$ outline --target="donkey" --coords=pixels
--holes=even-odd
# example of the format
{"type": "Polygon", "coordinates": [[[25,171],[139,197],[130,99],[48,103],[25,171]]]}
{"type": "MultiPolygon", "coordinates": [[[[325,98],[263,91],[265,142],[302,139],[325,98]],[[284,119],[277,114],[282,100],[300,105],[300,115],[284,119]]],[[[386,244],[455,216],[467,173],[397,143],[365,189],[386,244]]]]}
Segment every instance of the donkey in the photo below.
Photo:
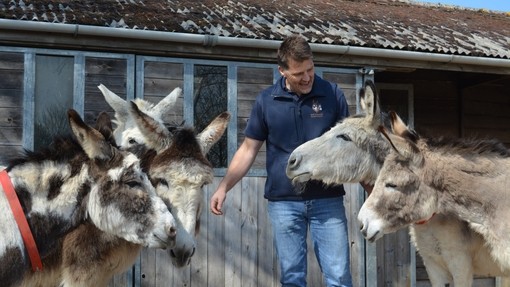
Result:
{"type": "MultiPolygon", "coordinates": [[[[175,266],[180,267],[188,264],[195,251],[194,237],[198,232],[200,215],[202,211],[203,201],[202,187],[212,181],[214,175],[212,166],[205,157],[212,145],[218,141],[225,131],[231,115],[226,112],[221,114],[215,119],[197,136],[191,128],[179,127],[168,129],[159,121],[140,110],[139,105],[147,111],[160,117],[159,112],[164,112],[171,107],[170,102],[175,100],[180,90],[175,91],[155,106],[141,100],[130,103],[118,102],[122,105],[112,105],[116,111],[117,125],[116,134],[121,136],[120,140],[126,144],[142,158],[146,169],[157,192],[175,216],[177,223],[176,245],[168,251],[175,266]],[[118,117],[119,112],[129,116],[122,118],[118,117]],[[161,102],[166,106],[161,109],[161,102]],[[118,131],[119,127],[125,131],[118,131]],[[168,97],[174,100],[169,101],[168,97]]],[[[142,246],[108,236],[92,226],[84,226],[65,238],[61,269],[63,286],[106,286],[113,276],[125,271],[134,264],[142,246]]],[[[47,286],[49,277],[38,280],[47,286]]]]}
{"type": "MultiPolygon", "coordinates": [[[[297,183],[312,179],[321,180],[327,184],[352,183],[363,182],[369,185],[373,185],[385,159],[391,150],[390,144],[378,131],[379,125],[390,126],[388,116],[380,111],[375,86],[368,80],[361,92],[361,104],[364,114],[355,115],[345,119],[320,137],[303,144],[294,150],[288,160],[287,171],[288,177],[297,183]]],[[[468,227],[467,223],[454,217],[438,214],[428,221],[421,224],[412,224],[409,229],[412,241],[422,257],[433,286],[443,286],[447,283],[455,281],[455,286],[469,286],[472,281],[473,274],[482,275],[499,274],[488,270],[494,270],[487,247],[482,244],[481,236],[468,227]]],[[[401,126],[395,126],[395,133],[405,133],[401,126]]]]}
{"type": "MultiPolygon", "coordinates": [[[[389,134],[381,127],[381,132],[386,136],[393,149],[387,157],[382,167],[371,195],[364,203],[358,215],[362,234],[370,241],[374,241],[386,234],[415,223],[429,220],[441,215],[442,223],[461,222],[456,233],[450,233],[439,224],[437,235],[441,232],[445,242],[437,247],[451,257],[442,261],[453,274],[453,282],[446,272],[434,280],[435,286],[442,286],[446,283],[452,283],[456,286],[472,286],[472,273],[493,276],[510,276],[510,227],[507,221],[510,215],[508,208],[510,201],[507,190],[510,183],[510,152],[500,141],[480,139],[422,139],[413,131],[407,128],[397,114],[391,116],[394,129],[400,131],[396,134],[389,134]],[[446,248],[456,248],[459,244],[464,252],[453,253],[446,248]],[[465,276],[456,276],[455,272],[465,276]]],[[[419,238],[424,241],[429,238],[419,238]]]]}
{"type": "MultiPolygon", "coordinates": [[[[170,257],[174,266],[181,267],[188,265],[195,251],[196,244],[194,237],[199,234],[200,218],[204,203],[202,187],[212,181],[214,171],[209,167],[210,163],[204,157],[210,149],[222,136],[230,119],[230,114],[226,112],[221,114],[196,136],[196,140],[189,139],[189,143],[183,142],[181,147],[183,159],[186,152],[191,150],[198,144],[202,153],[195,153],[187,157],[185,165],[182,164],[181,156],[177,153],[165,159],[171,160],[172,166],[159,163],[157,169],[153,164],[149,169],[150,178],[157,177],[169,185],[156,185],[157,192],[169,207],[178,224],[178,229],[175,247],[169,250],[170,257]],[[169,187],[177,187],[172,191],[169,187]]],[[[164,114],[169,112],[178,98],[182,95],[182,89],[176,88],[156,105],[141,99],[134,100],[136,106],[148,117],[132,116],[129,111],[129,103],[102,85],[98,85],[108,103],[115,111],[115,122],[117,126],[114,131],[115,139],[125,148],[143,144],[154,150],[162,157],[172,142],[178,143],[173,135],[162,125],[162,118],[164,114]],[[136,119],[150,118],[152,131],[146,127],[148,122],[144,124],[136,119]]]]}
{"type": "MultiPolygon", "coordinates": [[[[68,114],[69,124],[74,137],[59,137],[47,148],[36,152],[26,151],[25,155],[9,163],[6,171],[21,205],[42,260],[53,255],[64,236],[80,225],[87,222],[106,233],[111,234],[128,241],[150,247],[161,248],[172,246],[175,239],[175,221],[163,202],[157,195],[146,174],[141,171],[139,159],[133,154],[118,150],[109,143],[100,132],[85,124],[77,112],[69,109],[68,114]]],[[[0,209],[5,210],[0,221],[1,234],[0,239],[0,280],[3,286],[15,286],[22,280],[30,265],[23,241],[5,196],[0,196],[0,209]]]]}

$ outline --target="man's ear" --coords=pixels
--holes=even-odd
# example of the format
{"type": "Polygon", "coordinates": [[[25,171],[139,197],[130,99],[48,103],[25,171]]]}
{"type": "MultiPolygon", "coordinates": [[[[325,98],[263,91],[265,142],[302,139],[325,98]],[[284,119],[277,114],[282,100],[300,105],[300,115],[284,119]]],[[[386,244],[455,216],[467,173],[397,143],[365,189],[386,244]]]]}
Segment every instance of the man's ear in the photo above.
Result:
{"type": "Polygon", "coordinates": [[[280,66],[278,66],[278,70],[281,76],[284,76],[284,72],[285,70],[280,66]]]}

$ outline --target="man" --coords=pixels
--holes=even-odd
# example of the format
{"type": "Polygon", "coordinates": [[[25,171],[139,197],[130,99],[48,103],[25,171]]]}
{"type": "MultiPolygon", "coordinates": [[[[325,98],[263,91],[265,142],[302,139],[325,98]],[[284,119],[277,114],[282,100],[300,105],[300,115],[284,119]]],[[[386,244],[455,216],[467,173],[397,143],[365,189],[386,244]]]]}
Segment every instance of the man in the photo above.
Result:
{"type": "Polygon", "coordinates": [[[266,163],[267,177],[264,196],[268,201],[268,213],[272,225],[277,254],[280,264],[282,286],[306,286],[307,256],[306,231],[310,230],[316,257],[321,267],[327,286],[352,286],[349,264],[349,248],[347,232],[347,223],[343,202],[344,186],[324,186],[321,182],[311,181],[304,186],[294,187],[286,176],[285,171],[287,160],[291,152],[301,144],[319,136],[328,130],[340,120],[348,116],[348,106],[343,93],[337,86],[315,75],[313,57],[310,46],[302,36],[294,35],[284,39],[277,52],[278,69],[282,77],[272,86],[261,92],[256,99],[245,131],[245,139],[234,156],[225,176],[210,200],[211,212],[220,216],[227,192],[247,173],[264,141],[266,141],[267,155],[266,163]]]}

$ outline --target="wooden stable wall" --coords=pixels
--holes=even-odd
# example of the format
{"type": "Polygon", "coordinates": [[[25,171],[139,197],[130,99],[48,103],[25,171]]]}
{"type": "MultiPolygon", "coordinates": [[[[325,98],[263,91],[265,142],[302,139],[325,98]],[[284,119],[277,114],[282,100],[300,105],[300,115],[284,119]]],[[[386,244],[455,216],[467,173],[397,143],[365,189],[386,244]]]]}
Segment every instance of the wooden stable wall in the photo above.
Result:
{"type": "MultiPolygon", "coordinates": [[[[33,99],[34,95],[35,57],[40,54],[74,58],[73,107],[85,115],[86,121],[92,124],[100,111],[107,110],[113,115],[96,86],[102,83],[126,100],[141,96],[156,103],[177,86],[183,87],[184,96],[179,98],[174,111],[166,116],[166,122],[193,124],[194,83],[193,70],[194,65],[217,65],[227,67],[228,101],[226,107],[235,117],[227,131],[229,159],[243,139],[242,133],[253,101],[258,92],[272,83],[278,75],[275,64],[248,63],[136,56],[127,54],[93,53],[89,52],[0,47],[0,163],[4,163],[24,147],[31,148],[33,141],[33,99]]],[[[201,231],[197,238],[197,250],[190,266],[175,270],[165,250],[144,249],[135,267],[127,273],[115,277],[109,286],[189,286],[278,286],[278,270],[266,208],[266,200],[262,198],[265,179],[265,153],[263,149],[249,173],[228,195],[224,216],[214,216],[208,210],[208,201],[225,172],[225,167],[217,167],[214,182],[204,188],[205,207],[201,219],[201,231]]],[[[508,144],[510,140],[507,128],[510,124],[508,77],[467,73],[418,70],[409,73],[377,72],[374,80],[383,87],[381,96],[387,105],[401,109],[409,104],[408,115],[418,131],[435,136],[444,135],[458,137],[476,134],[499,138],[508,144]]],[[[375,244],[366,244],[358,230],[356,217],[365,195],[358,184],[347,185],[345,204],[349,222],[349,238],[351,245],[351,267],[355,286],[430,286],[419,256],[410,245],[406,230],[386,236],[375,244]]],[[[357,92],[362,82],[362,76],[353,69],[317,67],[317,72],[325,78],[339,83],[344,90],[352,115],[357,111],[357,92]]],[[[309,286],[324,286],[318,264],[310,251],[308,279],[309,286]]],[[[476,281],[477,286],[508,286],[504,281],[491,278],[483,278],[476,281]]]]}
{"type": "MultiPolygon", "coordinates": [[[[164,250],[147,249],[142,252],[140,274],[141,286],[254,286],[275,287],[280,286],[278,279],[278,264],[273,246],[270,223],[266,210],[267,200],[263,199],[264,177],[246,177],[230,191],[224,208],[224,216],[216,216],[206,210],[202,215],[202,229],[198,237],[197,251],[193,258],[190,266],[180,269],[172,268],[169,257],[164,250]]],[[[324,286],[318,265],[314,257],[310,254],[308,270],[308,286],[324,286]]],[[[204,188],[206,197],[209,199],[222,177],[216,177],[213,183],[204,188]]],[[[346,198],[346,209],[352,218],[353,210],[358,210],[359,206],[354,207],[352,202],[346,198]]],[[[352,219],[349,228],[350,234],[356,234],[358,228],[352,219]]],[[[357,185],[347,189],[351,194],[357,192],[357,185]]],[[[356,249],[351,251],[351,255],[356,262],[356,249]]],[[[352,249],[358,245],[351,236],[352,249]]],[[[357,279],[355,286],[363,286],[357,279]]],[[[127,286],[112,283],[110,286],[127,286]]],[[[359,275],[353,269],[353,275],[359,275]]],[[[309,242],[309,250],[313,250],[309,242]]]]}

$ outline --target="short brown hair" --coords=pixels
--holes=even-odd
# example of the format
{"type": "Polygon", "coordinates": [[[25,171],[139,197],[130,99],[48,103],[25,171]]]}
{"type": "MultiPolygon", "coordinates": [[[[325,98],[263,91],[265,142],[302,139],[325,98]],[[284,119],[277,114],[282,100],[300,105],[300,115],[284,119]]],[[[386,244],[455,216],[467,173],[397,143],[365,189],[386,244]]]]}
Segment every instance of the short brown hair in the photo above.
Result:
{"type": "Polygon", "coordinates": [[[287,37],[282,42],[277,52],[277,61],[278,65],[284,69],[288,69],[290,67],[288,66],[289,58],[299,62],[313,58],[313,56],[310,45],[308,43],[305,38],[300,35],[295,34],[287,37]]]}

